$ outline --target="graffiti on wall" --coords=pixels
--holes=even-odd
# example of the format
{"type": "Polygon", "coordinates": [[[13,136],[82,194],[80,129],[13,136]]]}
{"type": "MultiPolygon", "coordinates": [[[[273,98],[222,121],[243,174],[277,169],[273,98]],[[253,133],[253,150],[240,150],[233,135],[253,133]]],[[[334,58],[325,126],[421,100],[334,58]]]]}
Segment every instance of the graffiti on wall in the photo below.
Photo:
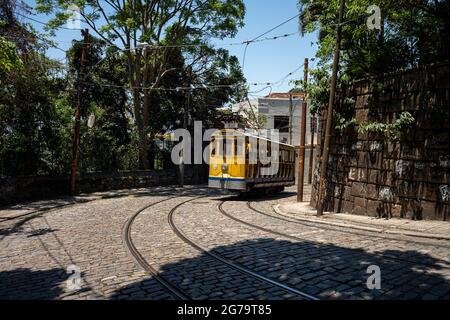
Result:
{"type": "Polygon", "coordinates": [[[380,199],[387,202],[392,202],[394,200],[394,196],[393,193],[390,188],[386,187],[385,187],[381,189],[379,195],[380,199]]]}
{"type": "Polygon", "coordinates": [[[441,156],[440,155],[439,160],[440,167],[445,168],[450,168],[450,156],[441,156]]]}
{"type": "Polygon", "coordinates": [[[400,160],[395,162],[395,173],[396,173],[398,177],[404,177],[410,172],[411,166],[411,162],[403,160],[400,160]]]}
{"type": "Polygon", "coordinates": [[[378,152],[383,150],[383,144],[380,142],[372,142],[371,144],[370,142],[369,148],[370,152],[378,152]]]}
{"type": "Polygon", "coordinates": [[[446,202],[450,200],[450,187],[447,185],[443,185],[439,187],[440,191],[441,197],[444,202],[446,202]]]}
{"type": "Polygon", "coordinates": [[[349,178],[350,180],[359,181],[365,181],[366,177],[366,173],[364,169],[360,169],[352,168],[351,169],[349,173],[349,178]]]}

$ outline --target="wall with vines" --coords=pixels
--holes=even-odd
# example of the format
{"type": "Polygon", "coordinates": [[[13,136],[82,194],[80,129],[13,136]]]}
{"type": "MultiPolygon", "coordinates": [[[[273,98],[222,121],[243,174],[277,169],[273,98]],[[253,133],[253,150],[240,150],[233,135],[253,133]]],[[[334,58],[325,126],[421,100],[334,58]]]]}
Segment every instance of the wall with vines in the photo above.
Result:
{"type": "MultiPolygon", "coordinates": [[[[383,218],[398,217],[413,219],[450,220],[450,63],[443,63],[412,70],[398,72],[355,82],[339,94],[333,116],[334,125],[327,181],[326,205],[327,211],[346,212],[383,218]]],[[[312,205],[315,206],[320,169],[318,165],[315,171],[313,187],[312,205]]],[[[319,142],[322,150],[322,137],[326,112],[321,108],[319,142]]]]}

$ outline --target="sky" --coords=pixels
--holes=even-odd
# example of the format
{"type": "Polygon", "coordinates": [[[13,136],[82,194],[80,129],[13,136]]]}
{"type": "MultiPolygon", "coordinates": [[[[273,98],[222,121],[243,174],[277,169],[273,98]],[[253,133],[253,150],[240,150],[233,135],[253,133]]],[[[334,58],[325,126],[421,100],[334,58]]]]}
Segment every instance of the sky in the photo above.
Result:
{"type": "MultiPolygon", "coordinates": [[[[266,86],[250,86],[250,92],[257,92],[254,96],[262,96],[274,92],[286,92],[293,87],[289,80],[303,79],[303,68],[297,69],[303,65],[305,58],[314,58],[317,47],[315,43],[317,39],[317,34],[308,34],[303,37],[299,34],[272,41],[253,43],[248,46],[245,56],[245,64],[243,65],[245,46],[224,46],[231,54],[236,55],[243,66],[244,75],[249,83],[261,83],[276,82],[285,77],[294,70],[298,69],[296,73],[277,85],[261,91],[266,86]]],[[[244,41],[253,39],[258,36],[294,16],[298,13],[297,0],[244,0],[246,7],[245,26],[241,28],[234,39],[226,39],[214,42],[219,47],[224,44],[244,41]]],[[[65,50],[69,48],[73,39],[81,39],[80,30],[71,30],[59,29],[54,39],[59,47],[65,50]]],[[[299,31],[298,19],[295,19],[265,36],[270,37],[293,33],[299,31]]],[[[66,55],[62,51],[55,49],[49,49],[48,53],[51,58],[63,59],[66,55]]],[[[40,14],[32,17],[45,23],[49,20],[48,16],[40,14]]],[[[38,30],[43,30],[41,24],[23,18],[22,21],[31,23],[38,30]]],[[[33,8],[35,4],[34,0],[25,0],[33,8]]],[[[87,27],[82,24],[82,28],[87,27]]]]}

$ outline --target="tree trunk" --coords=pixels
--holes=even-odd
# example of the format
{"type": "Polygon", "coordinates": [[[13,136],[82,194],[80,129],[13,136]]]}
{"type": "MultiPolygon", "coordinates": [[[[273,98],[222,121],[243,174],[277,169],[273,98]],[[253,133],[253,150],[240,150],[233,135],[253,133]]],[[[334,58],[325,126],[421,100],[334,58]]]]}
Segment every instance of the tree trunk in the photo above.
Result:
{"type": "MultiPolygon", "coordinates": [[[[145,141],[146,141],[145,150],[144,150],[147,157],[146,165],[146,169],[154,169],[154,159],[152,164],[148,161],[149,153],[149,143],[153,143],[153,141],[149,141],[148,136],[149,131],[150,127],[150,113],[151,103],[152,95],[151,97],[152,92],[149,88],[149,67],[148,58],[149,60],[148,48],[146,48],[144,52],[144,64],[143,77],[142,81],[144,89],[143,90],[144,95],[143,104],[143,125],[146,130],[145,141]]],[[[153,138],[153,133],[152,136],[153,138]]]]}
{"type": "Polygon", "coordinates": [[[144,170],[148,170],[149,164],[147,156],[148,150],[148,141],[145,128],[145,122],[143,121],[142,110],[142,106],[140,89],[141,83],[141,52],[137,48],[134,63],[132,61],[132,56],[130,52],[129,58],[129,62],[130,66],[133,66],[130,81],[133,88],[133,99],[134,113],[136,124],[138,136],[139,169],[144,170]]]}

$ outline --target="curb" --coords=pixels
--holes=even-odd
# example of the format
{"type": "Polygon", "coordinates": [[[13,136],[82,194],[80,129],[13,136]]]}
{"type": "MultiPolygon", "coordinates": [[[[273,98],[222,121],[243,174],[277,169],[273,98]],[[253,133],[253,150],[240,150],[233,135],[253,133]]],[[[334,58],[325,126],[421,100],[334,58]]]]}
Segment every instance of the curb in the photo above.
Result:
{"type": "Polygon", "coordinates": [[[348,228],[365,231],[388,234],[408,236],[420,238],[432,239],[437,240],[450,240],[450,236],[425,233],[410,231],[405,231],[384,229],[371,227],[367,227],[349,223],[341,223],[337,222],[325,221],[315,217],[302,217],[284,212],[280,207],[282,205],[278,204],[272,207],[276,213],[282,216],[290,218],[296,220],[315,223],[348,228]]]}

